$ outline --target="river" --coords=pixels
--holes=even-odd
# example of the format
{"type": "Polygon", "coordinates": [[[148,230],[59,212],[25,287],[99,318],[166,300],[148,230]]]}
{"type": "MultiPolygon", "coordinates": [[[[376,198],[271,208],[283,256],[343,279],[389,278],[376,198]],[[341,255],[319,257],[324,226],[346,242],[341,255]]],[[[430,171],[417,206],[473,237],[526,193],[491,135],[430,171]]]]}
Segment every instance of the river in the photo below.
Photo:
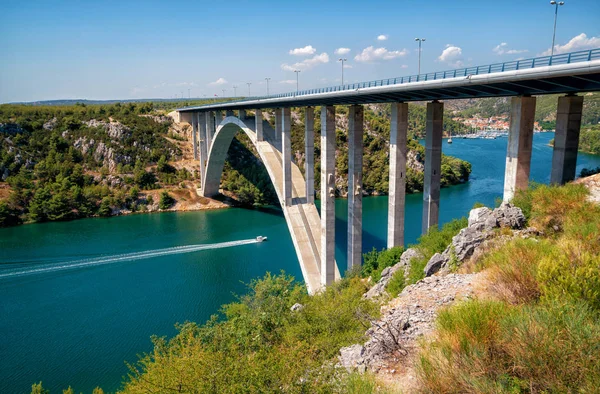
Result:
{"type": "MultiPolygon", "coordinates": [[[[235,300],[234,293],[243,294],[249,280],[261,277],[268,271],[276,273],[282,270],[301,279],[301,273],[283,216],[278,209],[253,210],[225,209],[227,210],[134,215],[104,219],[88,219],[69,222],[28,225],[0,230],[0,393],[29,393],[32,383],[40,381],[55,394],[70,385],[78,392],[90,393],[97,384],[107,392],[117,390],[128,371],[124,361],[135,362],[138,354],[151,350],[150,335],[171,336],[176,334],[174,323],[188,321],[203,322],[218,311],[220,305],[235,300]],[[269,236],[265,243],[251,242],[258,235],[269,236]]],[[[444,143],[443,152],[470,161],[473,166],[471,180],[466,184],[441,189],[440,218],[441,223],[466,215],[476,201],[492,206],[502,193],[507,138],[494,140],[471,140],[455,139],[453,144],[444,143]]],[[[386,246],[387,197],[368,197],[363,201],[364,251],[386,246]]],[[[541,133],[534,136],[531,176],[537,182],[549,182],[552,149],[548,145],[553,133],[541,133]]],[[[406,212],[406,243],[416,242],[421,227],[422,194],[407,195],[406,212]]],[[[342,270],[345,263],[347,200],[337,200],[336,205],[336,256],[342,270]]],[[[600,156],[579,154],[577,170],[600,166],[600,156]]]]}

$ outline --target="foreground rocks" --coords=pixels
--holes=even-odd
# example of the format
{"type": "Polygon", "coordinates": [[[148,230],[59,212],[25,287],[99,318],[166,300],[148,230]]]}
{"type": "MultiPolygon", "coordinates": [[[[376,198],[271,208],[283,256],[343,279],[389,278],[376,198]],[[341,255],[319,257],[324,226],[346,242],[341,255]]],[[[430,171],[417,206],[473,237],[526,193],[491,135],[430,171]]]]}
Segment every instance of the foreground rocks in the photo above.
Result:
{"type": "Polygon", "coordinates": [[[497,228],[508,228],[516,230],[522,230],[525,224],[525,217],[521,209],[509,203],[504,202],[497,208],[493,210],[487,207],[477,208],[470,211],[467,227],[462,229],[457,235],[452,238],[452,243],[441,253],[437,253],[430,258],[424,270],[426,276],[430,276],[441,270],[449,271],[453,264],[457,266],[472,256],[476,249],[486,240],[494,236],[493,230],[497,228]]]}
{"type": "Polygon", "coordinates": [[[436,276],[426,278],[413,285],[407,286],[396,299],[392,300],[385,308],[382,318],[372,322],[371,326],[366,333],[368,339],[364,345],[357,344],[340,349],[339,364],[350,370],[357,369],[360,373],[369,370],[376,372],[386,368],[389,373],[403,368],[400,362],[412,350],[416,347],[418,338],[431,332],[434,328],[434,322],[439,309],[452,303],[456,300],[472,297],[474,292],[473,285],[478,278],[480,274],[451,274],[444,276],[436,276]]]}
{"type": "Polygon", "coordinates": [[[385,293],[385,289],[395,273],[399,270],[403,270],[405,278],[407,278],[410,270],[410,263],[413,258],[421,258],[422,254],[417,250],[413,248],[409,248],[401,254],[400,262],[391,267],[388,267],[383,270],[381,274],[381,279],[362,297],[370,299],[378,297],[385,293]]]}

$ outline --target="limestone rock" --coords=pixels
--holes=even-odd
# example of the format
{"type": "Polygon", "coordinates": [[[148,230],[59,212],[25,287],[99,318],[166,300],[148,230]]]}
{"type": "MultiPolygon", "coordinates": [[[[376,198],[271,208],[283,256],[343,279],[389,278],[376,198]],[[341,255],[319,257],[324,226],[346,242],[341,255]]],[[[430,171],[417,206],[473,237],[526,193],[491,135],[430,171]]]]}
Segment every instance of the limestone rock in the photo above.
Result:
{"type": "Polygon", "coordinates": [[[58,122],[57,118],[55,117],[50,120],[44,123],[43,125],[43,129],[49,131],[53,131],[56,126],[58,122]]]}
{"type": "Polygon", "coordinates": [[[487,230],[491,229],[496,226],[496,220],[491,209],[486,207],[482,207],[480,208],[472,209],[469,214],[468,223],[468,227],[473,227],[480,231],[487,230]]]}
{"type": "Polygon", "coordinates": [[[346,347],[340,349],[340,354],[338,357],[341,366],[345,368],[350,372],[356,369],[363,373],[366,369],[364,365],[364,359],[362,355],[364,348],[361,344],[355,344],[350,346],[346,347]]]}
{"type": "Polygon", "coordinates": [[[393,276],[398,270],[403,269],[405,278],[408,274],[410,266],[410,261],[414,258],[422,257],[422,254],[417,250],[413,248],[409,248],[403,252],[398,263],[391,267],[387,267],[382,271],[380,280],[368,292],[363,295],[364,298],[372,299],[382,295],[393,276]]]}
{"type": "Polygon", "coordinates": [[[299,311],[303,309],[304,307],[305,306],[299,303],[296,303],[289,309],[293,312],[299,311]]]}
{"type": "Polygon", "coordinates": [[[486,238],[486,233],[477,229],[480,225],[479,222],[477,225],[464,228],[457,235],[452,238],[452,244],[457,260],[461,262],[470,257],[474,251],[486,238]]]}
{"type": "Polygon", "coordinates": [[[512,203],[503,202],[500,206],[493,211],[493,215],[494,215],[500,227],[508,227],[514,229],[522,229],[525,224],[526,219],[521,209],[511,204],[512,203]]]}
{"type": "Polygon", "coordinates": [[[445,254],[445,251],[443,254],[437,253],[432,256],[428,262],[424,270],[426,276],[431,276],[442,268],[442,266],[446,265],[449,260],[450,262],[450,256],[445,254]]]}

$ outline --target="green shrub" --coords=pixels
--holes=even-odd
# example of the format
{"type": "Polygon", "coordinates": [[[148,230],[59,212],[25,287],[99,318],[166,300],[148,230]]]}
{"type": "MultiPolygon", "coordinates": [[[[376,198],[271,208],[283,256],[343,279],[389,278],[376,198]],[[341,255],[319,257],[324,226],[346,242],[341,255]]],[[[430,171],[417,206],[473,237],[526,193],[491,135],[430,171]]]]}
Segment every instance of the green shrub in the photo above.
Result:
{"type": "Polygon", "coordinates": [[[362,277],[367,277],[371,276],[374,282],[378,282],[381,277],[381,273],[386,267],[390,267],[399,262],[401,256],[405,249],[401,247],[394,247],[390,249],[383,249],[378,252],[375,248],[370,252],[364,254],[363,257],[364,261],[361,270],[362,277]]]}
{"type": "Polygon", "coordinates": [[[406,285],[405,274],[404,269],[399,269],[394,273],[392,277],[388,283],[386,290],[392,297],[397,297],[406,285]]]}
{"type": "Polygon", "coordinates": [[[540,262],[537,276],[540,284],[544,299],[557,301],[564,300],[582,300],[588,303],[595,309],[600,310],[600,257],[585,250],[581,241],[562,241],[560,247],[555,253],[543,257],[540,262]]]}
{"type": "Polygon", "coordinates": [[[159,209],[164,210],[168,209],[175,203],[175,199],[169,195],[167,191],[162,191],[160,195],[159,204],[159,209]]]}

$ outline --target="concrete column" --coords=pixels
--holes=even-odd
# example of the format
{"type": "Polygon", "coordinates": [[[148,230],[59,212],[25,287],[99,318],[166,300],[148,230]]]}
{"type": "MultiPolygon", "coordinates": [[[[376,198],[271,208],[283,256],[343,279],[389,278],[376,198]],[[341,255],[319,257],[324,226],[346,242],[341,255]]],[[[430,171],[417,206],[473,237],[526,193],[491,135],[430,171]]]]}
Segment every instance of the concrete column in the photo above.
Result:
{"type": "Polygon", "coordinates": [[[405,203],[406,177],[407,135],[408,127],[408,103],[391,103],[391,110],[390,149],[389,162],[389,186],[387,247],[390,248],[404,245],[405,203]]]}
{"type": "Polygon", "coordinates": [[[422,234],[427,233],[430,228],[438,225],[439,211],[441,160],[441,153],[443,122],[443,103],[436,101],[427,104],[426,137],[426,146],[424,176],[423,210],[422,225],[422,234]]]}
{"type": "Polygon", "coordinates": [[[235,116],[234,111],[232,110],[226,110],[226,115],[225,115],[226,117],[235,116]]]}
{"type": "Polygon", "coordinates": [[[215,116],[214,112],[210,111],[206,113],[206,140],[207,152],[210,152],[211,144],[212,144],[212,140],[215,129],[215,116]]]}
{"type": "Polygon", "coordinates": [[[207,153],[207,138],[206,133],[207,129],[206,124],[206,112],[198,112],[199,136],[199,147],[200,147],[199,151],[200,155],[199,154],[200,170],[199,168],[201,180],[203,180],[205,175],[206,161],[208,160],[207,153]]]}
{"type": "Polygon", "coordinates": [[[263,129],[263,120],[262,113],[261,109],[256,109],[255,112],[255,121],[256,135],[257,141],[262,141],[264,140],[263,129]]]}
{"type": "Polygon", "coordinates": [[[222,121],[223,120],[223,116],[222,111],[215,111],[214,114],[214,123],[213,134],[215,133],[219,125],[222,121]]]}
{"type": "Polygon", "coordinates": [[[306,190],[307,203],[314,203],[314,107],[306,107],[305,112],[305,168],[306,190]]]}
{"type": "Polygon", "coordinates": [[[335,106],[322,106],[321,109],[321,265],[320,269],[321,279],[321,285],[329,285],[334,281],[335,277],[335,149],[336,145],[335,122],[335,106]]]}
{"type": "Polygon", "coordinates": [[[536,97],[513,97],[511,100],[511,110],[505,173],[504,192],[503,201],[508,201],[513,198],[516,190],[527,188],[529,179],[535,111],[536,97]]]}
{"type": "Polygon", "coordinates": [[[244,120],[246,119],[246,110],[242,109],[238,110],[238,115],[239,119],[244,120]]]}
{"type": "Polygon", "coordinates": [[[291,111],[289,107],[281,108],[281,128],[282,132],[281,136],[282,140],[282,155],[283,177],[283,193],[284,203],[287,207],[292,205],[292,186],[291,163],[292,158],[291,155],[291,111]]]}
{"type": "Polygon", "coordinates": [[[280,141],[280,139],[282,135],[282,127],[281,112],[281,108],[275,108],[275,132],[274,141],[276,142],[280,141]]]}
{"type": "Polygon", "coordinates": [[[192,123],[193,155],[194,159],[197,160],[198,158],[198,140],[197,136],[198,132],[198,113],[194,112],[192,114],[192,118],[191,123],[192,123]]]}
{"type": "Polygon", "coordinates": [[[559,97],[556,121],[556,130],[555,134],[551,175],[551,184],[563,184],[574,179],[576,175],[576,167],[583,102],[583,96],[567,96],[563,97],[559,97]]]}
{"type": "Polygon", "coordinates": [[[348,144],[349,148],[348,155],[348,244],[347,252],[348,258],[348,270],[361,266],[362,260],[362,183],[363,151],[363,126],[364,110],[362,105],[353,105],[349,107],[348,124],[348,144]]]}

